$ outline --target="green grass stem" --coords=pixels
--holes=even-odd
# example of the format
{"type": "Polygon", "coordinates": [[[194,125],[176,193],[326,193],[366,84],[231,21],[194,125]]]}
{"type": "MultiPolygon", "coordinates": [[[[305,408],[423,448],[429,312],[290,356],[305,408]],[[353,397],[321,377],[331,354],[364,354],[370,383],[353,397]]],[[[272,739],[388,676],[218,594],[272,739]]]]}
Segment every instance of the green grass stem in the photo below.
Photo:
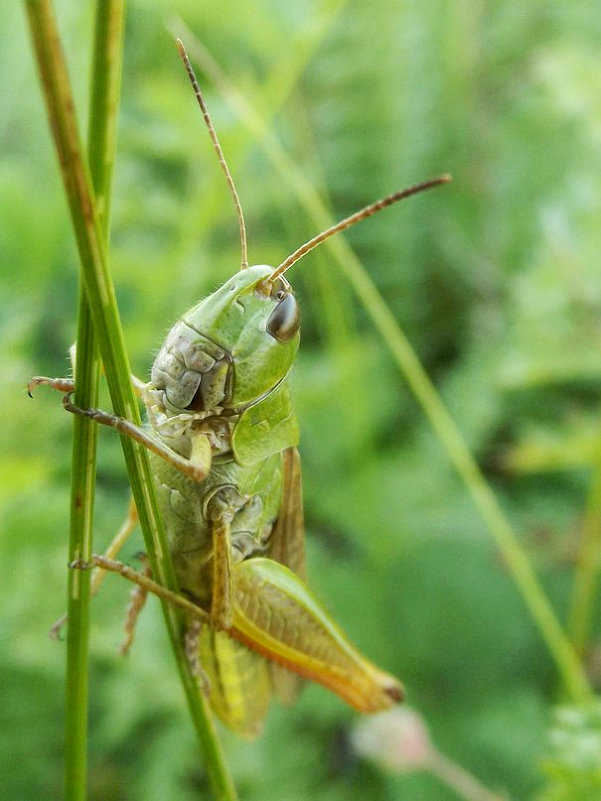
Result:
{"type": "MultiPolygon", "coordinates": [[[[47,0],[26,0],[29,23],[53,137],[59,160],[76,239],[88,301],[115,413],[140,426],[140,415],[130,378],[130,371],[112,282],[107,266],[105,244],[90,179],[79,139],[72,95],[51,1],[47,0]]],[[[182,639],[182,618],[176,610],[163,603],[163,611],[191,715],[205,756],[208,772],[217,798],[224,801],[236,798],[236,792],[229,774],[206,701],[199,692],[185,656],[182,639]]],[[[148,556],[155,579],[168,588],[177,589],[158,509],[153,477],[145,449],[130,439],[122,436],[122,445],[148,556]]]]}
{"type": "MultiPolygon", "coordinates": [[[[68,571],[67,612],[68,616],[65,700],[65,798],[69,801],[84,801],[87,795],[87,731],[88,709],[88,659],[90,576],[89,571],[68,571]]],[[[92,552],[92,535],[97,434],[94,427],[84,417],[73,420],[73,435],[69,559],[89,559],[92,552]]],[[[75,370],[76,384],[75,402],[85,407],[96,405],[100,375],[97,345],[87,300],[82,286],[80,290],[77,335],[77,340],[80,356],[75,370]]]]}

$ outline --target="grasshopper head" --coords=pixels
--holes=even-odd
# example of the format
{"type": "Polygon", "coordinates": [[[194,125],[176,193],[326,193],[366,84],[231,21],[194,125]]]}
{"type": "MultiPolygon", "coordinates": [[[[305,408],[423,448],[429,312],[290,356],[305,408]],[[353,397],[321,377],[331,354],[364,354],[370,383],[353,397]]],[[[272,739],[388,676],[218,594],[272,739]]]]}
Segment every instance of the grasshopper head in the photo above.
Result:
{"type": "Polygon", "coordinates": [[[179,414],[185,411],[210,412],[217,407],[235,409],[253,402],[275,387],[287,374],[293,362],[299,343],[300,317],[296,301],[288,283],[282,277],[271,284],[264,282],[274,272],[272,267],[260,265],[240,270],[219,289],[188,311],[169,333],[153,365],[151,379],[156,390],[162,391],[165,409],[172,414],[179,414]]]}

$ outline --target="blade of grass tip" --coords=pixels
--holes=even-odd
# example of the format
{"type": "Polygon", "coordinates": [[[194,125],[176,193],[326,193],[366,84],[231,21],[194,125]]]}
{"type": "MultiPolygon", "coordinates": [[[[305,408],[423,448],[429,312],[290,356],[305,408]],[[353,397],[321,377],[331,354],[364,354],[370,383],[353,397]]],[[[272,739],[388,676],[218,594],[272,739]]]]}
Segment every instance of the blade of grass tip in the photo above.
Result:
{"type": "MultiPolygon", "coordinates": [[[[133,390],[113,286],[107,267],[102,234],[98,222],[91,185],[81,150],[67,71],[50,0],[26,0],[26,9],[52,131],[59,160],[81,262],[88,300],[115,413],[140,425],[140,416],[133,390]]],[[[163,604],[163,611],[189,708],[206,761],[208,775],[217,798],[223,801],[232,801],[236,794],[206,701],[198,691],[195,678],[191,673],[183,646],[181,617],[175,609],[163,604]]],[[[160,519],[153,479],[146,450],[128,438],[123,436],[122,445],[151,567],[156,580],[170,589],[177,589],[160,519]]]]}
{"type": "MultiPolygon", "coordinates": [[[[110,193],[115,151],[117,110],[120,84],[125,0],[98,0],[96,10],[89,116],[88,159],[105,248],[108,242],[110,193]]],[[[90,571],[71,570],[68,576],[68,615],[65,728],[65,798],[69,801],[85,801],[87,789],[88,648],[89,628],[90,571]]],[[[92,554],[92,536],[97,428],[87,417],[73,416],[73,442],[69,562],[81,559],[89,561],[92,554]]],[[[101,364],[90,310],[83,281],[80,277],[75,375],[75,403],[81,408],[97,407],[101,364]]]]}
{"type": "MultiPolygon", "coordinates": [[[[591,689],[582,665],[558,620],[515,533],[493,492],[407,338],[371,279],[344,237],[339,236],[326,241],[324,245],[334,257],[334,263],[349,282],[383,340],[447,453],[502,554],[526,605],[557,667],[567,691],[576,703],[591,697],[591,689]]],[[[189,41],[189,52],[220,90],[221,95],[245,125],[272,164],[296,195],[319,231],[332,224],[332,215],[302,171],[297,168],[256,109],[260,107],[260,103],[251,104],[237,92],[216,60],[196,38],[189,41]]]]}

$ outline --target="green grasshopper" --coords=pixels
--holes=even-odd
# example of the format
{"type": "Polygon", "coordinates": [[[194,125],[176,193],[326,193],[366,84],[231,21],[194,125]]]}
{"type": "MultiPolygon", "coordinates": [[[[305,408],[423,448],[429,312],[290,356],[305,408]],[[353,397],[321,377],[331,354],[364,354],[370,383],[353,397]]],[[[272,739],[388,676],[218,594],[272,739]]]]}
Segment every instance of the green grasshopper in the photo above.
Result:
{"type": "Polygon", "coordinates": [[[445,175],[393,194],[359,211],[305,243],[277,267],[248,266],[245,227],[240,202],[185,49],[177,43],[234,200],[239,222],[242,254],[241,269],[219,289],[190,309],[170,330],[154,362],[149,384],[134,380],[147,411],[151,433],[101,410],[81,410],[70,403],[71,379],[34,378],[32,384],[44,383],[65,392],[64,404],[69,411],[85,415],[137,439],[149,448],[161,509],[180,593],[176,596],[122,564],[105,557],[94,557],[95,565],[121,573],[186,609],[188,624],[186,649],[203,691],[225,725],[247,738],[259,733],[273,691],[284,703],[294,701],[303,678],[321,683],[361,712],[378,712],[403,699],[402,684],[377,668],[353,647],[306,587],[298,424],[292,410],[288,378],[299,346],[300,316],[295,296],[283,274],[291,265],[325,239],[407,196],[449,181],[445,175]]]}

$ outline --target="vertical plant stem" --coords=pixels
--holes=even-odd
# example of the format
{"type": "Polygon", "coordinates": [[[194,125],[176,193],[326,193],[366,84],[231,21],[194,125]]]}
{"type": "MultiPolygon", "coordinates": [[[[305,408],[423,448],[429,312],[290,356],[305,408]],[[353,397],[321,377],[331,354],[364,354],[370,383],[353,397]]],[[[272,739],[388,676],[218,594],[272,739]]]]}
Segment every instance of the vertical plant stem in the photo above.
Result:
{"type": "MultiPolygon", "coordinates": [[[[334,237],[323,244],[333,256],[334,262],[351,286],[368,314],[464,483],[473,501],[507,563],[512,576],[536,625],[557,667],[567,691],[575,702],[590,699],[591,690],[583,668],[569,640],[561,626],[512,527],[448,411],[407,338],[384,300],[352,249],[343,237],[334,237]]],[[[204,46],[193,37],[189,45],[189,52],[220,90],[223,97],[253,135],[265,154],[293,191],[319,230],[329,227],[333,221],[329,211],[303,172],[296,167],[257,111],[261,104],[251,104],[236,91],[219,65],[204,46]]]]}
{"type": "MultiPolygon", "coordinates": [[[[105,248],[90,181],[78,136],[72,95],[50,0],[26,0],[29,23],[54,140],[59,159],[80,258],[87,296],[115,414],[141,425],[140,414],[133,390],[112,281],[107,266],[105,248]]],[[[207,770],[217,798],[224,801],[235,799],[236,795],[205,699],[198,691],[195,678],[190,671],[183,646],[182,633],[183,621],[178,611],[163,603],[162,608],[192,718],[207,761],[207,770]]],[[[159,583],[173,590],[177,589],[172,566],[159,513],[154,482],[147,453],[143,447],[126,436],[121,441],[153,575],[159,583]]]]}
{"type": "MultiPolygon", "coordinates": [[[[110,194],[115,151],[117,110],[120,84],[125,0],[97,0],[88,130],[88,156],[100,227],[106,247],[108,243],[110,194]]],[[[87,731],[89,675],[88,662],[90,571],[71,570],[68,575],[68,618],[65,727],[65,798],[69,801],[84,801],[87,794],[87,731]]],[[[88,418],[74,416],[69,561],[91,559],[97,428],[88,418]]],[[[97,407],[101,364],[90,309],[82,280],[80,279],[78,311],[75,404],[81,408],[97,407]]]]}
{"type": "Polygon", "coordinates": [[[584,518],[581,543],[577,558],[569,624],[570,633],[576,651],[581,654],[585,652],[590,634],[593,615],[598,588],[599,571],[601,567],[601,467],[595,467],[584,518]]]}
{"type": "MultiPolygon", "coordinates": [[[[88,657],[90,578],[87,571],[69,571],[67,608],[68,620],[65,710],[65,800],[70,801],[84,801],[87,794],[88,657]]],[[[96,430],[84,418],[73,420],[73,441],[69,556],[69,561],[79,558],[89,559],[92,551],[92,538],[96,445],[96,430]]],[[[99,365],[97,346],[87,301],[80,280],[80,291],[77,336],[77,345],[80,352],[75,371],[76,383],[75,399],[77,404],[94,405],[98,395],[99,365]]]]}

